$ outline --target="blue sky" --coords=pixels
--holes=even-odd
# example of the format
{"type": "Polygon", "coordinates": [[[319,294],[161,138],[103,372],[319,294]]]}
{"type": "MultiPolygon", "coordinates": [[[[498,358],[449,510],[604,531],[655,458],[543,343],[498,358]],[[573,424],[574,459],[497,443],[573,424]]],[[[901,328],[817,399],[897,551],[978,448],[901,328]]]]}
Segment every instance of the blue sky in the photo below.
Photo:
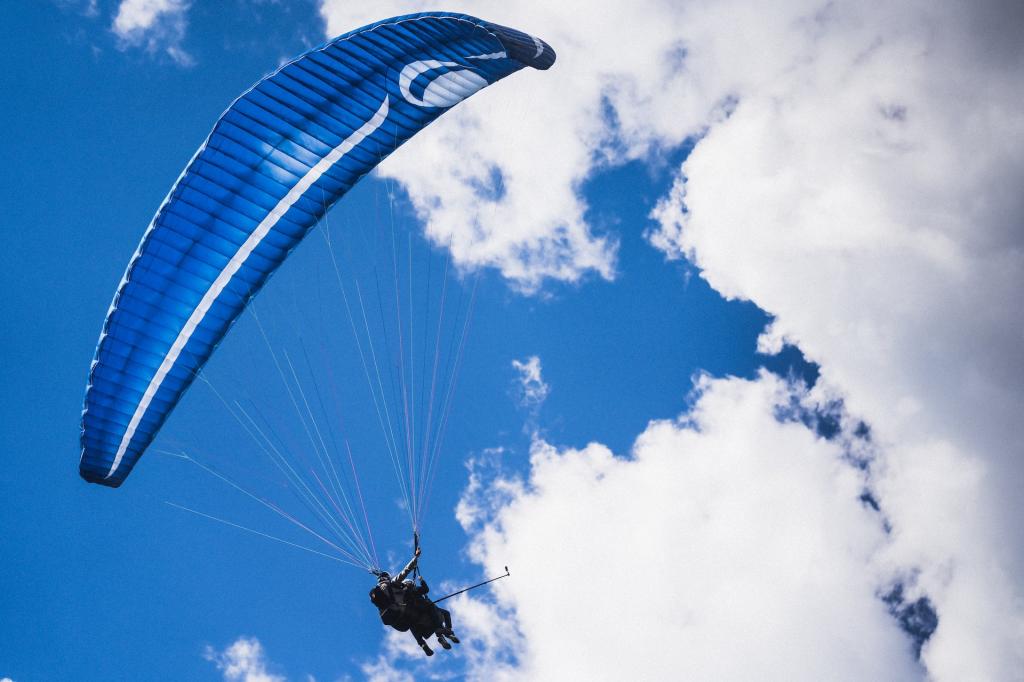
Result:
{"type": "MultiPolygon", "coordinates": [[[[282,56],[298,52],[323,29],[314,12],[261,7],[245,21],[236,9],[191,16],[189,45],[198,65],[184,69],[167,58],[117,50],[102,23],[44,3],[23,6],[7,28],[8,126],[20,131],[7,153],[22,171],[5,178],[4,193],[15,245],[4,252],[8,315],[19,334],[5,336],[4,357],[19,359],[7,367],[2,418],[8,457],[31,462],[30,472],[5,467],[3,530],[5,551],[1,672],[15,679],[216,679],[220,673],[202,655],[205,645],[221,647],[239,634],[257,634],[282,668],[330,680],[376,649],[381,632],[365,595],[369,576],[165,506],[198,498],[195,508],[212,513],[209,497],[225,494],[217,482],[159,454],[149,454],[128,486],[115,491],[87,485],[77,477],[78,421],[89,360],[114,287],[150,216],[223,107],[282,56]],[[54,188],[46,206],[18,198],[38,195],[40,185],[54,188]],[[273,39],[252,39],[270,25],[273,39]]],[[[582,190],[590,205],[588,219],[620,242],[617,281],[590,278],[578,285],[550,285],[541,297],[516,294],[492,271],[483,276],[443,470],[439,477],[424,563],[434,581],[467,582],[480,574],[460,553],[466,539],[451,515],[467,473],[459,460],[489,447],[510,447],[521,467],[530,442],[523,430],[527,415],[515,404],[513,360],[539,355],[552,392],[538,424],[553,442],[582,446],[594,438],[624,452],[649,419],[681,411],[691,374],[699,370],[750,377],[763,360],[754,355],[755,339],[768,318],[752,304],[725,302],[683,264],[669,262],[642,238],[653,203],[668,187],[685,145],[659,163],[635,163],[595,175],[582,190]]],[[[199,383],[164,431],[165,442],[192,444],[233,425],[208,390],[199,383]]],[[[331,215],[335,231],[373,218],[373,205],[389,187],[370,178],[331,215]]],[[[272,316],[285,291],[317,284],[290,262],[264,295],[272,316]]],[[[242,497],[217,512],[237,522],[265,530],[272,521],[242,497]]],[[[227,355],[259,339],[255,328],[242,324],[220,353],[227,355]]],[[[381,533],[390,551],[405,553],[406,531],[398,526],[381,533]]],[[[294,257],[316,259],[324,244],[315,234],[294,257]]],[[[394,481],[378,471],[380,480],[363,482],[389,491],[377,503],[398,496],[394,481]]],[[[227,359],[212,368],[239,382],[245,372],[227,359]]],[[[380,438],[368,419],[350,427],[364,438],[380,438]]],[[[222,448],[252,449],[242,434],[235,432],[222,448]]],[[[355,372],[345,381],[366,389],[355,372]]]]}
{"type": "MultiPolygon", "coordinates": [[[[438,592],[511,568],[513,577],[452,608],[469,635],[464,654],[421,661],[404,640],[387,637],[367,599],[368,574],[171,507],[168,501],[310,545],[250,500],[160,449],[190,452],[272,497],[280,484],[206,384],[197,381],[126,485],[116,491],[87,484],[77,476],[79,411],[98,332],[126,263],[168,189],[230,101],[265,73],[328,37],[389,15],[435,8],[399,1],[364,7],[342,2],[153,3],[111,2],[26,2],[4,10],[2,89],[7,168],[0,186],[7,248],[0,251],[7,323],[0,409],[0,680],[406,679],[435,673],[478,679],[650,676],[737,679],[771,669],[782,679],[816,679],[837,669],[855,679],[1006,679],[1019,668],[1023,542],[1018,526],[1022,395],[1019,344],[1019,161],[1007,154],[1004,133],[1020,120],[1018,15],[1005,9],[932,8],[906,3],[876,12],[852,3],[785,3],[768,15],[755,4],[606,7],[585,16],[541,3],[459,3],[451,7],[534,32],[554,45],[560,61],[550,73],[520,73],[459,106],[353,190],[330,214],[331,235],[360,257],[359,231],[380,228],[393,193],[399,234],[415,234],[417,265],[442,264],[450,240],[465,291],[480,271],[475,313],[424,536],[424,573],[438,592]],[[643,571],[653,571],[681,608],[636,610],[632,596],[643,571]],[[807,413],[842,404],[830,439],[780,417],[794,405],[807,413]],[[900,626],[927,604],[939,627],[919,652],[900,626]],[[538,358],[545,398],[525,405],[515,364],[538,358]],[[626,657],[593,642],[607,637],[605,604],[616,604],[626,657]],[[545,588],[581,578],[605,598],[591,605],[545,588]],[[472,192],[496,170],[508,191],[477,202],[472,192]],[[580,615],[574,628],[561,625],[568,608],[580,615]],[[232,656],[251,666],[232,678],[232,656]],[[973,97],[948,98],[949,83],[973,97]]],[[[296,352],[296,335],[325,350],[313,364],[336,373],[342,395],[328,403],[353,444],[379,550],[394,568],[408,551],[408,536],[350,336],[317,333],[315,320],[341,321],[322,237],[314,231],[257,298],[257,309],[278,348],[296,352]]],[[[215,387],[258,405],[284,431],[295,429],[251,317],[244,317],[218,350],[205,375],[215,387]]]]}

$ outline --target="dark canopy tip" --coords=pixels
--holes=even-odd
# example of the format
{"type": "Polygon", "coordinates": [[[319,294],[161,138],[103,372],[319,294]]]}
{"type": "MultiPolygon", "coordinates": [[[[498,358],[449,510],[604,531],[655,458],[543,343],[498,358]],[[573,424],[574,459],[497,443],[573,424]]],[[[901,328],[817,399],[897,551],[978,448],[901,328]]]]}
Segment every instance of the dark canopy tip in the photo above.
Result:
{"type": "Polygon", "coordinates": [[[90,483],[98,484],[107,487],[115,488],[120,487],[124,480],[124,476],[107,477],[107,471],[98,469],[94,467],[89,466],[83,462],[79,468],[79,473],[81,478],[90,483]]]}
{"type": "Polygon", "coordinates": [[[489,29],[494,33],[505,48],[508,56],[528,66],[541,70],[546,70],[554,64],[556,57],[554,50],[543,40],[514,29],[489,23],[489,29]]]}

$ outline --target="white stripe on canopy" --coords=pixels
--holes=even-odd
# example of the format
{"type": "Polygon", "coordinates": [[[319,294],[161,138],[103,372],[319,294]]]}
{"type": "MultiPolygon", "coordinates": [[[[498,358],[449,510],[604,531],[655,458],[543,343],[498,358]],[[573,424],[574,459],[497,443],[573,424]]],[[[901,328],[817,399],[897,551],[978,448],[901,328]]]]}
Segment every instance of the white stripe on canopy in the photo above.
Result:
{"type": "Polygon", "coordinates": [[[205,294],[171,346],[144,393],[128,425],[110,469],[105,478],[110,478],[117,470],[140,422],[161,385],[187,343],[213,304],[250,255],[284,215],[325,172],[382,125],[389,113],[389,102],[386,95],[383,103],[371,118],[334,148],[302,177],[266,216],[229,261],[205,294]]]}

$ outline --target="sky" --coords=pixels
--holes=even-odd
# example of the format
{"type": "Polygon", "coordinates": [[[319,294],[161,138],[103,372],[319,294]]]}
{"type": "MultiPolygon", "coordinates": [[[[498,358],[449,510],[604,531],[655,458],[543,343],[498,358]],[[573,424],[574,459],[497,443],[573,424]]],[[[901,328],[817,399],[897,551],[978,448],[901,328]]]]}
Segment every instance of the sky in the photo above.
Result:
{"type": "Polygon", "coordinates": [[[7,168],[0,188],[7,248],[0,252],[7,329],[0,408],[0,681],[128,679],[279,680],[544,679],[1015,680],[1024,668],[1024,458],[1024,313],[1021,308],[1024,167],[1014,144],[1024,134],[1024,14],[1019,3],[834,2],[451,2],[442,8],[417,2],[63,0],[8,4],[1,22],[7,168]],[[127,260],[171,184],[234,96],[285,61],[336,35],[389,16],[431,9],[462,11],[541,36],[559,55],[550,72],[523,71],[459,104],[388,159],[343,200],[287,261],[227,338],[126,484],[116,491],[87,484],[76,475],[81,401],[99,329],[127,260]],[[264,412],[281,432],[299,432],[265,353],[318,346],[310,373],[337,372],[341,391],[323,415],[354,446],[382,564],[397,569],[411,549],[397,485],[389,472],[350,337],[321,330],[342,319],[330,274],[333,248],[356,263],[392,216],[419,272],[452,262],[451,293],[474,298],[472,322],[423,534],[423,571],[438,595],[511,569],[511,577],[449,602],[463,645],[425,660],[409,636],[386,631],[365,596],[374,579],[365,572],[200,515],[313,546],[244,494],[177,454],[185,453],[268,494],[282,487],[218,396],[228,393],[264,412]]]}

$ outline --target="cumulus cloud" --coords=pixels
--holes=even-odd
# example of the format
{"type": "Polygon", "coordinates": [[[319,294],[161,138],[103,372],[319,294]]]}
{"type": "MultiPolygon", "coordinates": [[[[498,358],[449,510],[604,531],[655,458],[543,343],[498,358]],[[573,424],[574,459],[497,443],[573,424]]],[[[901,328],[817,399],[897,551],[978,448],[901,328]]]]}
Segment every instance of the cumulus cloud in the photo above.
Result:
{"type": "Polygon", "coordinates": [[[120,41],[122,48],[140,48],[152,53],[164,53],[180,65],[189,66],[195,62],[192,56],[182,48],[187,28],[187,13],[189,6],[188,0],[122,0],[115,15],[111,28],[120,41]]]}
{"type": "MultiPolygon", "coordinates": [[[[677,679],[922,679],[909,638],[901,632],[879,595],[891,577],[880,557],[888,541],[880,514],[864,502],[864,472],[851,464],[840,439],[824,440],[799,423],[775,417],[796,401],[810,408],[823,397],[764,373],[755,381],[701,378],[692,410],[675,420],[650,423],[626,458],[595,442],[582,449],[559,449],[541,440],[534,443],[528,480],[497,476],[493,482],[506,500],[486,523],[477,526],[471,555],[484,565],[511,564],[514,578],[495,584],[496,604],[478,604],[476,612],[455,607],[463,629],[493,638],[469,652],[467,674],[476,679],[677,679]],[[496,652],[514,652],[514,661],[492,659],[496,652]]],[[[488,497],[486,485],[466,494],[488,497]]]]}
{"type": "Polygon", "coordinates": [[[223,674],[223,679],[227,682],[285,682],[286,677],[269,672],[270,664],[259,640],[254,637],[241,637],[222,651],[217,651],[212,647],[208,646],[204,654],[205,658],[214,663],[223,674]]]}
{"type": "Polygon", "coordinates": [[[461,595],[451,599],[445,606],[458,614],[458,622],[453,624],[461,642],[450,650],[429,658],[425,657],[411,635],[390,629],[385,630],[382,649],[375,659],[362,663],[361,671],[369,682],[409,682],[422,679],[464,679],[496,681],[510,679],[517,674],[517,662],[521,655],[522,634],[516,630],[514,616],[498,605],[461,595]]]}
{"type": "Polygon", "coordinates": [[[775,58],[762,81],[745,85],[729,118],[711,127],[684,164],[682,177],[654,214],[661,224],[650,240],[671,255],[690,257],[713,287],[727,296],[751,300],[777,317],[763,339],[765,350],[789,340],[820,365],[824,380],[843,388],[848,404],[867,419],[887,455],[875,470],[874,485],[895,532],[888,561],[918,570],[916,584],[938,605],[939,627],[923,654],[934,679],[1016,679],[1024,667],[1024,612],[1020,583],[1024,570],[1022,428],[1024,368],[1020,347],[1024,310],[1014,302],[1024,283],[1021,198],[1024,164],[1006,144],[1024,131],[1024,86],[1015,75],[1024,65],[1024,52],[1005,35],[1024,26],[1019,7],[902,4],[884,8],[834,2],[792,37],[801,59],[775,58]]]}
{"type": "Polygon", "coordinates": [[[384,641],[381,652],[375,660],[366,662],[361,666],[361,670],[368,682],[413,682],[416,678],[411,670],[424,671],[433,663],[432,658],[422,662],[424,656],[421,650],[409,633],[404,633],[388,628],[384,634],[384,641]]]}
{"type": "MultiPolygon", "coordinates": [[[[615,274],[615,238],[587,225],[581,183],[602,168],[698,138],[671,193],[659,204],[648,239],[670,257],[688,257],[723,297],[751,300],[776,318],[758,343],[768,353],[793,343],[821,367],[822,382],[840,392],[848,408],[865,419],[876,455],[865,480],[892,533],[875,545],[863,540],[864,529],[838,510],[836,532],[851,548],[863,582],[850,589],[862,602],[845,607],[880,637],[892,623],[872,591],[898,574],[907,600],[927,596],[937,608],[940,625],[921,653],[929,675],[936,680],[1015,679],[1024,668],[1024,611],[1020,589],[1024,566],[1024,424],[1021,284],[1024,165],[1013,143],[1024,131],[1023,6],[1014,2],[865,4],[849,1],[795,0],[769,5],[743,1],[637,2],[597,8],[591,3],[455,2],[457,8],[538,34],[561,53],[551,73],[522,73],[448,114],[385,164],[382,172],[401,181],[437,243],[449,243],[460,264],[494,266],[525,290],[536,289],[547,277],[576,282],[590,272],[609,278],[615,274]]],[[[530,481],[570,469],[580,477],[566,486],[581,507],[606,518],[620,501],[603,495],[622,471],[636,472],[635,489],[659,488],[662,474],[688,492],[689,469],[656,472],[645,465],[647,441],[690,447],[699,432],[661,423],[640,437],[635,459],[623,462],[596,445],[578,452],[538,448],[530,481]]],[[[482,558],[494,548],[513,550],[559,522],[532,512],[554,502],[561,494],[552,486],[521,492],[509,483],[502,491],[501,523],[479,536],[482,558]]],[[[563,669],[546,647],[553,635],[539,602],[506,594],[506,604],[520,619],[525,666],[536,676],[563,669]]],[[[724,570],[718,583],[697,568],[696,582],[721,600],[723,621],[705,604],[677,631],[715,646],[729,616],[742,628],[744,617],[726,589],[737,570],[724,570]]],[[[670,535],[704,540],[704,518],[685,501],[661,496],[663,507],[639,509],[654,528],[668,515],[678,527],[636,539],[656,542],[670,535]]],[[[327,0],[322,11],[333,34],[388,14],[426,9],[421,2],[393,2],[363,7],[327,0]]],[[[895,667],[886,673],[860,668],[831,647],[844,635],[826,619],[817,637],[795,622],[783,625],[868,678],[915,677],[913,665],[886,649],[895,667]]],[[[797,491],[814,499],[839,484],[817,472],[809,456],[797,491]]],[[[765,533],[757,545],[768,558],[789,539],[765,533]]],[[[662,594],[699,599],[685,582],[676,581],[662,594]]],[[[810,440],[789,445],[821,456],[824,446],[805,428],[810,440]]],[[[769,432],[755,409],[744,412],[753,427],[769,432]]],[[[753,458],[759,442],[735,442],[753,458]]],[[[738,509],[757,490],[731,496],[738,509]]],[[[763,379],[742,389],[756,394],[767,385],[763,379]]]]}
{"type": "MultiPolygon", "coordinates": [[[[616,238],[598,232],[585,222],[586,201],[579,195],[579,185],[598,167],[643,155],[656,142],[678,143],[704,119],[706,103],[677,95],[684,80],[673,68],[683,51],[681,13],[654,1],[608,4],[594,12],[589,2],[452,2],[445,9],[467,12],[531,32],[549,41],[562,56],[550,72],[524,72],[474,96],[472,102],[454,109],[412,140],[406,149],[383,162],[380,172],[402,182],[433,240],[450,247],[461,265],[496,267],[523,290],[536,289],[546,277],[575,283],[590,272],[607,279],[615,276],[616,238]]],[[[330,34],[337,34],[385,16],[435,8],[426,2],[385,2],[364,5],[336,0],[325,0],[321,8],[330,34]]]]}

